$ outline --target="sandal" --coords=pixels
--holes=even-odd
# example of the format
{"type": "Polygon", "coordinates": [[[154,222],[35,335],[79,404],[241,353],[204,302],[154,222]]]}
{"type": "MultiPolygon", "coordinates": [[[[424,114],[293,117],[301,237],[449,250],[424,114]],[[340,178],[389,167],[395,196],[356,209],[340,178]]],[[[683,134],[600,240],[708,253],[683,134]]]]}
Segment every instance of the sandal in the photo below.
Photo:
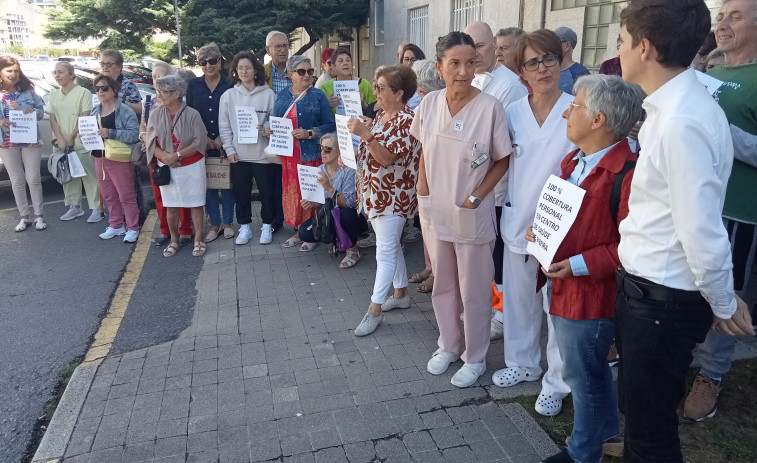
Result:
{"type": "Polygon", "coordinates": [[[160,247],[165,246],[168,242],[170,238],[167,236],[163,235],[159,235],[159,236],[155,238],[154,243],[155,246],[160,247]]]}
{"type": "Polygon", "coordinates": [[[180,248],[179,244],[175,242],[171,242],[163,251],[163,256],[166,257],[171,257],[175,255],[176,253],[180,248]]]}
{"type": "Polygon", "coordinates": [[[420,283],[418,287],[417,286],[417,291],[421,293],[427,293],[432,292],[433,288],[434,280],[434,276],[432,275],[427,278],[427,279],[420,283]]]}
{"type": "Polygon", "coordinates": [[[33,219],[33,221],[36,230],[43,230],[47,228],[47,226],[41,216],[38,216],[33,219]]]}
{"type": "Polygon", "coordinates": [[[432,271],[428,269],[426,269],[419,272],[413,274],[408,278],[408,282],[411,283],[421,283],[426,280],[432,275],[432,271]]]}
{"type": "Polygon", "coordinates": [[[300,247],[299,251],[302,252],[307,252],[312,251],[316,247],[318,243],[314,242],[303,242],[300,247]]]}
{"type": "Polygon", "coordinates": [[[492,382],[499,387],[509,387],[524,381],[536,381],[540,378],[541,374],[535,374],[523,367],[512,367],[510,368],[506,368],[495,371],[492,376],[492,382]]]}
{"type": "Polygon", "coordinates": [[[21,218],[19,223],[17,225],[14,230],[18,232],[24,231],[28,226],[32,224],[31,220],[25,218],[21,218]]]}
{"type": "Polygon", "coordinates": [[[234,237],[235,235],[235,231],[232,225],[228,225],[224,227],[223,235],[225,239],[230,239],[234,237]]]}
{"type": "Polygon", "coordinates": [[[202,242],[195,242],[192,254],[194,257],[198,257],[203,256],[206,252],[206,244],[202,242]]]}
{"type": "Polygon", "coordinates": [[[347,251],[346,255],[339,265],[339,268],[344,269],[352,268],[360,261],[361,257],[359,251],[347,251]]]}
{"type": "Polygon", "coordinates": [[[295,235],[286,240],[282,245],[282,247],[287,248],[289,248],[301,245],[303,243],[303,239],[302,241],[296,233],[295,235]]]}
{"type": "Polygon", "coordinates": [[[206,235],[203,241],[206,243],[214,241],[219,235],[218,229],[215,229],[211,228],[206,235]]]}

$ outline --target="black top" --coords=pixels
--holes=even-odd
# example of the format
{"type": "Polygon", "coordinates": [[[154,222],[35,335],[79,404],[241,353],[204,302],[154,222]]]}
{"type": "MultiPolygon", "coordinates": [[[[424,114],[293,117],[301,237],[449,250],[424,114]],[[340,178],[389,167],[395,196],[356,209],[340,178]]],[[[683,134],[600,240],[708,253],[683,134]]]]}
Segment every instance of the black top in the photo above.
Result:
{"type": "Polygon", "coordinates": [[[215,89],[211,92],[205,81],[204,76],[194,78],[189,82],[186,95],[186,102],[188,106],[198,111],[207,130],[207,135],[212,139],[219,137],[219,108],[221,95],[227,90],[232,88],[226,76],[221,73],[221,77],[215,89]]]}
{"type": "MultiPolygon", "coordinates": [[[[104,116],[100,116],[100,124],[101,128],[116,129],[115,110],[111,114],[104,116]]],[[[101,150],[91,150],[91,155],[98,158],[103,157],[105,151],[101,150]]]]}

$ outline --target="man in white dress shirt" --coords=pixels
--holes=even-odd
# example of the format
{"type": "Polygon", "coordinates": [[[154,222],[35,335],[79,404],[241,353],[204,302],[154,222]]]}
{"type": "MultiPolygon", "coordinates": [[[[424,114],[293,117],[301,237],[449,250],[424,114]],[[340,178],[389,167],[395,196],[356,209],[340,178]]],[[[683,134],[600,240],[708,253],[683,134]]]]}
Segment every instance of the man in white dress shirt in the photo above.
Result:
{"type": "MultiPolygon", "coordinates": [[[[464,32],[471,36],[476,46],[476,74],[472,85],[500,100],[506,109],[511,103],[527,96],[529,92],[520,81],[519,77],[504,65],[498,62],[496,56],[496,43],[493,32],[488,24],[484,22],[473,22],[466,27],[464,32]]],[[[494,299],[500,301],[497,308],[501,312],[502,274],[502,263],[504,247],[500,231],[498,227],[493,254],[495,269],[494,292],[494,299]]],[[[506,174],[494,188],[497,223],[499,224],[507,191],[508,178],[506,174]]],[[[490,331],[490,339],[497,339],[503,336],[502,320],[493,313],[490,331]]]]}
{"type": "Polygon", "coordinates": [[[721,217],[727,185],[733,162],[733,147],[727,119],[723,112],[704,87],[698,83],[694,71],[686,69],[710,29],[710,14],[704,0],[634,0],[621,14],[620,46],[619,51],[624,80],[639,84],[648,96],[642,105],[649,115],[638,136],[642,149],[632,182],[628,216],[620,225],[621,242],[618,250],[621,266],[618,270],[619,286],[616,302],[616,342],[622,358],[618,378],[619,404],[625,416],[625,462],[682,462],[676,410],[684,395],[686,377],[696,343],[702,342],[711,326],[727,334],[754,334],[746,304],[734,294],[730,245],[721,217]]]}

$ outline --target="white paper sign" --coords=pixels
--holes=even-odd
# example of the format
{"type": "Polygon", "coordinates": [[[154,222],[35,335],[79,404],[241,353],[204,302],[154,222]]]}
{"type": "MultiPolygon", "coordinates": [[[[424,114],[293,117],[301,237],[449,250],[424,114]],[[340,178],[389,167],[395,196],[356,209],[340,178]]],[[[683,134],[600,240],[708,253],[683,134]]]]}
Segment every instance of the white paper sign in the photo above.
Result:
{"type": "Polygon", "coordinates": [[[321,170],[317,167],[306,166],[297,164],[300,189],[302,198],[305,200],[322,204],[325,204],[325,195],[323,187],[316,181],[320,176],[321,170]]]}
{"type": "Polygon", "coordinates": [[[269,139],[268,151],[272,154],[289,157],[293,156],[293,138],[292,134],[293,128],[292,122],[290,119],[279,117],[270,117],[270,128],[273,132],[269,139]]]}
{"type": "Polygon", "coordinates": [[[359,92],[353,91],[346,91],[342,92],[341,101],[344,106],[345,110],[345,115],[350,117],[359,118],[363,114],[362,112],[361,97],[359,92]]]}
{"type": "Polygon", "coordinates": [[[258,121],[255,108],[251,106],[236,106],[237,126],[237,140],[238,144],[256,144],[258,141],[258,128],[257,130],[258,121]]]}
{"type": "Polygon", "coordinates": [[[536,242],[528,242],[527,251],[538,259],[544,268],[548,269],[560,245],[574,222],[586,191],[554,175],[550,175],[539,197],[533,225],[533,231],[536,238],[536,242]]]}
{"type": "Polygon", "coordinates": [[[342,161],[345,165],[354,169],[357,169],[356,158],[352,137],[354,136],[348,131],[347,122],[351,119],[350,117],[337,114],[335,115],[338,140],[342,161]]]}
{"type": "MultiPolygon", "coordinates": [[[[340,98],[340,102],[336,108],[336,114],[347,115],[343,99],[343,93],[351,91],[358,92],[359,94],[358,81],[356,80],[334,80],[334,95],[340,98]]],[[[358,104],[360,100],[358,95],[358,104]]]]}
{"type": "Polygon", "coordinates": [[[705,87],[712,96],[724,82],[707,74],[703,73],[699,71],[695,71],[697,78],[705,87]]]}
{"type": "Polygon", "coordinates": [[[101,103],[98,96],[97,93],[93,93],[92,96],[92,104],[93,108],[101,103]]]}
{"type": "Polygon", "coordinates": [[[26,143],[35,144],[39,141],[37,135],[37,131],[36,112],[32,112],[28,114],[24,114],[22,110],[9,110],[9,120],[11,124],[10,129],[10,143],[26,143]]]}
{"type": "Polygon", "coordinates": [[[92,151],[93,150],[104,150],[104,143],[102,138],[97,134],[98,128],[97,116],[80,116],[78,120],[79,135],[86,150],[92,151]]]}

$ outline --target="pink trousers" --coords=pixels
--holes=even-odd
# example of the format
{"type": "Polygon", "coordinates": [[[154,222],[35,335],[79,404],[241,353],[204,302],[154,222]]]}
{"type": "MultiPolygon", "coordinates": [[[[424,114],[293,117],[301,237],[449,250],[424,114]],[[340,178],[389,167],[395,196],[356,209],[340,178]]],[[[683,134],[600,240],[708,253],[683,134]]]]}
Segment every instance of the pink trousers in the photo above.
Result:
{"type": "Polygon", "coordinates": [[[136,200],[134,185],[134,168],[131,163],[114,161],[101,157],[94,157],[99,188],[109,212],[109,227],[118,229],[124,225],[124,219],[127,230],[139,230],[139,210],[136,200]]]}
{"type": "Polygon", "coordinates": [[[431,262],[434,279],[432,302],[440,333],[438,346],[444,350],[460,355],[465,363],[478,363],[484,361],[489,347],[492,292],[491,284],[494,274],[494,266],[491,257],[494,243],[473,245],[457,243],[439,240],[431,227],[424,227],[424,239],[431,262]],[[461,301],[464,312],[464,337],[460,332],[460,319],[461,301]]]}

